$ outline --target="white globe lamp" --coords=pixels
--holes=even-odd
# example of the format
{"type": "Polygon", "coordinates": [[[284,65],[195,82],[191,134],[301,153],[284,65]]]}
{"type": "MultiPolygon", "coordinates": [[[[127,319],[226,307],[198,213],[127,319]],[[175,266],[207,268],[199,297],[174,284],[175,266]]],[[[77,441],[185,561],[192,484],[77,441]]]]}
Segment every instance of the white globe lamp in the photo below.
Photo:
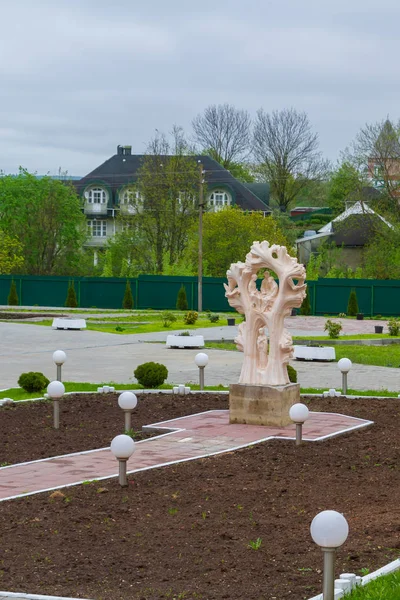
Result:
{"type": "Polygon", "coordinates": [[[309,417],[309,409],[305,404],[301,403],[296,403],[290,408],[289,413],[291,420],[295,423],[296,427],[296,446],[301,445],[302,441],[302,427],[304,423],[309,417]]]}
{"type": "Polygon", "coordinates": [[[57,373],[56,378],[59,381],[63,380],[62,379],[62,366],[65,362],[67,358],[66,354],[64,351],[60,350],[56,350],[53,354],[53,361],[56,365],[57,369],[57,373]]]}
{"type": "Polygon", "coordinates": [[[60,419],[59,417],[60,413],[59,406],[59,401],[63,396],[65,392],[65,386],[59,381],[53,381],[48,384],[47,388],[47,392],[48,396],[53,400],[53,425],[55,429],[59,429],[59,423],[60,419]]]}
{"type": "Polygon", "coordinates": [[[137,398],[135,394],[129,391],[121,393],[118,399],[118,404],[120,408],[124,411],[125,415],[125,431],[129,431],[131,428],[131,414],[134,409],[137,405],[137,398]]]}
{"type": "Polygon", "coordinates": [[[122,434],[117,436],[112,440],[111,445],[111,451],[119,462],[119,482],[122,487],[126,487],[128,485],[127,480],[127,461],[135,450],[135,444],[132,438],[127,435],[122,434]]]}
{"type": "Polygon", "coordinates": [[[352,367],[352,363],[350,359],[346,358],[343,358],[338,361],[338,367],[342,373],[342,394],[345,395],[347,394],[347,375],[350,370],[352,367]]]}
{"type": "Polygon", "coordinates": [[[348,537],[349,529],[347,521],[341,513],[331,510],[326,510],[315,516],[310,527],[311,536],[315,543],[321,547],[324,553],[323,597],[324,600],[334,600],[335,595],[334,588],[334,582],[335,578],[334,569],[334,565],[336,549],[342,545],[348,537]]]}
{"type": "Polygon", "coordinates": [[[199,384],[200,390],[204,390],[204,370],[208,363],[209,358],[207,354],[205,353],[198,353],[195,357],[195,364],[198,366],[199,370],[199,384]]]}

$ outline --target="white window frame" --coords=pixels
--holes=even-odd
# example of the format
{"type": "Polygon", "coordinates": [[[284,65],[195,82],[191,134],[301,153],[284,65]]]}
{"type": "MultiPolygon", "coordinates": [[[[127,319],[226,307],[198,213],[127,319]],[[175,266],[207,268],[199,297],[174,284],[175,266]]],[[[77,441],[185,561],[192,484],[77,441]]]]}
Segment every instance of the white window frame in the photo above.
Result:
{"type": "Polygon", "coordinates": [[[224,190],[220,189],[216,189],[211,192],[209,199],[210,206],[213,206],[215,210],[221,210],[222,208],[231,204],[231,198],[229,194],[224,190]]]}
{"type": "Polygon", "coordinates": [[[107,220],[92,219],[87,221],[88,232],[92,238],[102,237],[107,237],[107,220]]]}
{"type": "Polygon", "coordinates": [[[99,186],[95,186],[97,187],[92,187],[85,191],[85,195],[86,201],[90,204],[103,204],[107,202],[107,193],[105,189],[99,186]]]}
{"type": "Polygon", "coordinates": [[[120,195],[120,204],[123,205],[130,204],[141,201],[141,196],[139,191],[133,188],[125,188],[120,195]]]}

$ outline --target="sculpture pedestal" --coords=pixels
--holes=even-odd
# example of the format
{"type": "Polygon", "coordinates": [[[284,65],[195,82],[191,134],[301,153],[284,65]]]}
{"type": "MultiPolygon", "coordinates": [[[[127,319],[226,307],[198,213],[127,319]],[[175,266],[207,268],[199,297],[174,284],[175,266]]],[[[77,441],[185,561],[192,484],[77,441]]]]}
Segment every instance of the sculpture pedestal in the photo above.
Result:
{"type": "Polygon", "coordinates": [[[292,405],[300,401],[300,385],[296,383],[290,383],[286,385],[278,386],[243,384],[236,384],[230,385],[229,398],[230,423],[238,423],[256,425],[265,425],[282,427],[291,424],[292,422],[289,416],[289,411],[292,405]]]}

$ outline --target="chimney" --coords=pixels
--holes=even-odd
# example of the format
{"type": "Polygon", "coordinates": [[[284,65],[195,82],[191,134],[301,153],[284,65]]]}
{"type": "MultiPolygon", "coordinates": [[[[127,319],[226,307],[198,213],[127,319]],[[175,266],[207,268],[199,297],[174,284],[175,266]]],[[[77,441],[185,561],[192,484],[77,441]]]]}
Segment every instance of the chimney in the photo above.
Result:
{"type": "Polygon", "coordinates": [[[126,155],[131,155],[132,146],[128,145],[130,146],[124,146],[123,149],[123,154],[126,155]]]}
{"type": "Polygon", "coordinates": [[[122,155],[123,153],[123,147],[119,145],[117,147],[117,155],[122,155]]]}

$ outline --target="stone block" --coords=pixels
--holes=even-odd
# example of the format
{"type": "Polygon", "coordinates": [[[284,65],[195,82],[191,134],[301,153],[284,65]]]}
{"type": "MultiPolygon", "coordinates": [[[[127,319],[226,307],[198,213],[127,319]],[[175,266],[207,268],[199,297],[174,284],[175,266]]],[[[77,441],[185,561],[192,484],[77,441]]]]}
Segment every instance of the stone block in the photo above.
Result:
{"type": "Polygon", "coordinates": [[[244,384],[233,384],[230,386],[229,399],[230,423],[236,423],[256,425],[262,425],[282,427],[291,424],[292,422],[289,416],[289,411],[292,405],[300,401],[300,385],[296,383],[291,383],[286,385],[276,386],[244,384]]]}

